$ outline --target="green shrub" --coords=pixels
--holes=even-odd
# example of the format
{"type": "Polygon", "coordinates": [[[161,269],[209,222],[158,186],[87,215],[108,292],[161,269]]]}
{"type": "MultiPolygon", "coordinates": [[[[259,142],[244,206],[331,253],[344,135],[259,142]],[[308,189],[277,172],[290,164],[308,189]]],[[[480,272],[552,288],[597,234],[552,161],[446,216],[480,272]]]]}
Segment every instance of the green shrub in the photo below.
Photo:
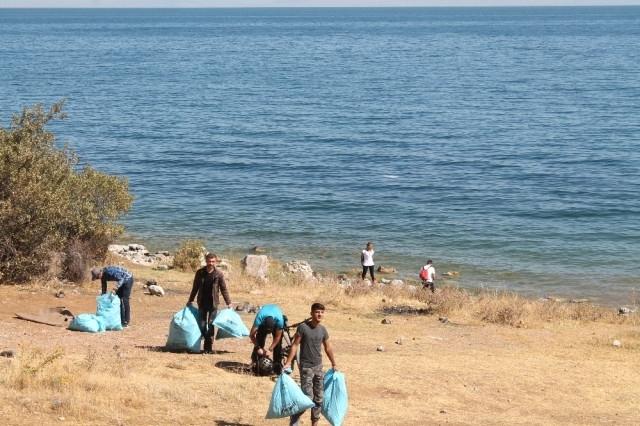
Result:
{"type": "Polygon", "coordinates": [[[194,271],[200,268],[203,257],[206,251],[203,240],[184,240],[181,244],[175,254],[173,266],[176,269],[184,271],[194,271]]]}
{"type": "Polygon", "coordinates": [[[116,222],[129,208],[132,202],[126,179],[101,173],[88,166],[80,166],[77,155],[67,147],[56,147],[55,135],[45,128],[50,120],[66,118],[62,110],[63,102],[55,103],[48,112],[40,105],[24,109],[22,113],[13,117],[9,128],[0,128],[0,280],[15,282],[25,281],[45,273],[48,268],[48,260],[55,254],[71,254],[73,258],[64,260],[63,273],[73,271],[72,278],[79,279],[78,266],[83,266],[87,258],[99,258],[104,255],[108,243],[114,240],[124,229],[116,222]],[[78,258],[77,253],[82,253],[83,259],[78,258]]]}

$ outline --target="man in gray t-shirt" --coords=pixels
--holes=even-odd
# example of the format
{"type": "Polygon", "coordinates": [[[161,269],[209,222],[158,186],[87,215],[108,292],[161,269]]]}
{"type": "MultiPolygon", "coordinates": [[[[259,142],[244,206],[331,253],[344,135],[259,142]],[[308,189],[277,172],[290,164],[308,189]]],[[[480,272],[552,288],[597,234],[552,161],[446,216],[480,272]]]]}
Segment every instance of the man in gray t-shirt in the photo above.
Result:
{"type": "MultiPolygon", "coordinates": [[[[300,379],[303,392],[313,400],[315,404],[311,411],[312,426],[317,425],[320,418],[323,396],[323,387],[324,373],[322,367],[322,345],[330,361],[333,369],[337,370],[332,347],[329,341],[329,335],[325,327],[320,324],[324,316],[325,307],[319,303],[314,303],[311,307],[311,319],[299,325],[294,338],[291,349],[284,366],[284,371],[290,371],[291,364],[300,346],[300,379]]],[[[304,414],[302,412],[291,417],[290,426],[297,426],[299,418],[304,414]]]]}

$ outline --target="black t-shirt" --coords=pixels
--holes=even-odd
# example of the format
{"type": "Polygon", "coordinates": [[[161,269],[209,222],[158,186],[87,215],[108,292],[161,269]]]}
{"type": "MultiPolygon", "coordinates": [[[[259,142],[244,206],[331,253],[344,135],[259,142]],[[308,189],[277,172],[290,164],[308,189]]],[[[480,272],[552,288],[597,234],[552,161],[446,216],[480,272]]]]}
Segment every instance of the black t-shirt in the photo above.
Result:
{"type": "Polygon", "coordinates": [[[322,364],[322,345],[329,337],[328,331],[326,329],[323,325],[319,324],[315,327],[311,326],[310,320],[299,325],[297,329],[297,334],[301,337],[300,350],[300,365],[304,368],[314,367],[322,364]]]}

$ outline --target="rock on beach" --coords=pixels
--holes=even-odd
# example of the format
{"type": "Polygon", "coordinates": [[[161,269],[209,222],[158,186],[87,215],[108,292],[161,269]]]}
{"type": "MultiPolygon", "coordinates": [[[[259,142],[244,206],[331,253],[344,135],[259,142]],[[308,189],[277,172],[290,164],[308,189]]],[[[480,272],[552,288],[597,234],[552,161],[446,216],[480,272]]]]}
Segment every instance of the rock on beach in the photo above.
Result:
{"type": "Polygon", "coordinates": [[[267,255],[253,255],[249,254],[244,257],[241,262],[243,271],[246,275],[260,279],[265,280],[267,279],[268,270],[269,266],[269,261],[267,255]]]}

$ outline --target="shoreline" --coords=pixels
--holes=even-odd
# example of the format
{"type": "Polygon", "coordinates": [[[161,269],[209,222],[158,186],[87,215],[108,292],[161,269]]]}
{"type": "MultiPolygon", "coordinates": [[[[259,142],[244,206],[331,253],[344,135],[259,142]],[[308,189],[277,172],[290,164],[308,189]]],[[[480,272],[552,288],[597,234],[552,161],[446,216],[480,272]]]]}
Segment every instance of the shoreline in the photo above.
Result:
{"type": "MultiPolygon", "coordinates": [[[[609,298],[588,296],[583,293],[566,294],[559,291],[550,291],[543,294],[535,294],[530,291],[521,291],[517,289],[504,287],[494,287],[479,285],[470,285],[468,280],[461,280],[463,274],[459,271],[437,271],[436,289],[447,286],[463,290],[473,295],[490,293],[503,294],[512,294],[532,302],[537,301],[551,301],[559,303],[578,304],[586,303],[597,307],[617,309],[627,308],[636,309],[640,303],[640,292],[634,296],[633,288],[625,301],[609,298]]],[[[315,265],[303,258],[291,258],[287,260],[272,256],[268,248],[256,246],[247,250],[212,250],[220,256],[239,259],[247,255],[264,255],[268,257],[270,262],[281,268],[288,263],[302,261],[308,263],[314,274],[322,277],[335,279],[341,277],[348,277],[356,280],[362,270],[355,267],[348,270],[342,269],[338,270],[315,265]]],[[[395,269],[392,264],[388,266],[376,264],[376,277],[379,283],[386,285],[395,280],[401,280],[405,285],[421,287],[421,283],[418,277],[408,277],[399,270],[392,272],[382,272],[377,269],[381,267],[395,269]]],[[[128,243],[120,242],[114,246],[138,246],[147,251],[146,245],[142,243],[128,243]]],[[[165,249],[155,250],[154,254],[160,253],[163,257],[173,253],[165,249]]],[[[128,256],[108,251],[130,261],[132,260],[128,256]]],[[[144,266],[154,266],[144,263],[134,262],[133,263],[144,266]]]]}

